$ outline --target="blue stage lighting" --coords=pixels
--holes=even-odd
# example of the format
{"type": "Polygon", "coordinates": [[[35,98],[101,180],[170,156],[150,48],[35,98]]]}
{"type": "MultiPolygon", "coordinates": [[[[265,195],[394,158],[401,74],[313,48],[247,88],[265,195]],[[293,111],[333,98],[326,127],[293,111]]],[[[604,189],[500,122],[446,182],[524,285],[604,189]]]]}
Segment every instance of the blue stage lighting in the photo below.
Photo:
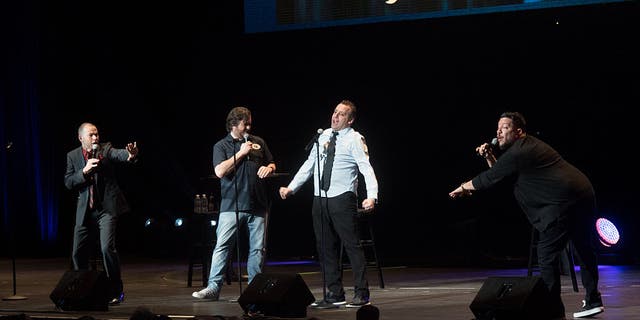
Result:
{"type": "Polygon", "coordinates": [[[610,247],[618,243],[620,239],[620,235],[615,225],[609,220],[605,218],[599,218],[596,222],[596,229],[598,233],[600,242],[606,247],[610,247]]]}
{"type": "Polygon", "coordinates": [[[147,218],[145,221],[144,226],[146,227],[150,227],[154,222],[155,221],[151,218],[147,218]]]}
{"type": "Polygon", "coordinates": [[[174,222],[174,226],[176,227],[180,227],[182,226],[184,222],[182,218],[176,218],[174,222]]]}

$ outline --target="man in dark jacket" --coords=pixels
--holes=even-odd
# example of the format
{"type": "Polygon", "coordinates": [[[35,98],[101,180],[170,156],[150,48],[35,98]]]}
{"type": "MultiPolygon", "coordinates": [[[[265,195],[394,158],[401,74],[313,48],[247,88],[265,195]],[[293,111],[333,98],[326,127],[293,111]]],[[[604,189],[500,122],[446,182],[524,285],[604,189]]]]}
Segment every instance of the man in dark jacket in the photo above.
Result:
{"type": "Polygon", "coordinates": [[[78,129],[78,136],[81,146],[67,153],[67,162],[64,180],[66,188],[78,192],[72,258],[75,270],[84,270],[89,268],[89,261],[95,241],[95,237],[99,234],[100,246],[104,263],[104,267],[111,284],[109,304],[118,304],[123,301],[124,297],[119,258],[116,248],[116,233],[117,219],[120,214],[129,211],[129,207],[116,181],[114,167],[114,163],[135,161],[138,150],[136,142],[127,144],[126,149],[117,149],[112,147],[110,143],[100,143],[98,130],[96,126],[90,123],[82,123],[78,129]]]}

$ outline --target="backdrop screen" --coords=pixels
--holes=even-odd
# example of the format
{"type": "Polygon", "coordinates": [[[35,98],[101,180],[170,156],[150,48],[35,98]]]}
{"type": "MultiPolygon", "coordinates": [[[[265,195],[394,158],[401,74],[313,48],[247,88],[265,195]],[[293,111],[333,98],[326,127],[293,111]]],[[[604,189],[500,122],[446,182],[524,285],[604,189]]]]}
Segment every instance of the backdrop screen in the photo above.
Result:
{"type": "Polygon", "coordinates": [[[311,28],[319,28],[333,26],[416,19],[420,19],[509,11],[524,10],[615,2],[622,2],[626,0],[245,0],[245,33],[252,33],[311,28]]]}

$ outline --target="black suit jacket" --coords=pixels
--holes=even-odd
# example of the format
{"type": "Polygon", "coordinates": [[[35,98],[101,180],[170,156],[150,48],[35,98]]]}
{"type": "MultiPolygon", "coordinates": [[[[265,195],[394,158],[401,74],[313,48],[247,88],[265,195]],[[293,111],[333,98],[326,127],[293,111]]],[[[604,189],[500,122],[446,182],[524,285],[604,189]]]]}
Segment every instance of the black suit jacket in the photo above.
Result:
{"type": "MultiPolygon", "coordinates": [[[[126,162],[130,154],[124,149],[117,149],[112,147],[110,143],[101,143],[98,153],[101,160],[97,169],[94,173],[95,183],[97,190],[94,194],[94,200],[106,213],[116,216],[128,211],[130,209],[124,196],[119,187],[115,176],[114,163],[121,162],[126,162]]],[[[86,163],[81,146],[67,153],[66,170],[64,181],[66,187],[70,190],[77,190],[78,194],[76,214],[76,225],[83,224],[89,203],[89,188],[93,181],[90,176],[85,176],[82,171],[86,163]]]]}

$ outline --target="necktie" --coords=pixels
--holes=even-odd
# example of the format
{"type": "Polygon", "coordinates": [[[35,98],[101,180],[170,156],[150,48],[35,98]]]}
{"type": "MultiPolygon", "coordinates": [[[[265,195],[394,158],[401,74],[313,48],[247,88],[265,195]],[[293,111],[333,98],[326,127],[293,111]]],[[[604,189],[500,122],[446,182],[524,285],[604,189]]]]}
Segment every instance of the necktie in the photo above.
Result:
{"type": "MultiPolygon", "coordinates": [[[[89,178],[91,183],[89,187],[89,208],[92,209],[94,208],[96,201],[98,201],[96,191],[97,193],[97,174],[95,171],[89,178]]],[[[93,152],[87,152],[83,155],[85,155],[85,160],[88,161],[88,159],[93,158],[98,158],[98,155],[97,155],[94,150],[93,152]]]]}
{"type": "Polygon", "coordinates": [[[329,188],[331,180],[331,175],[335,154],[335,147],[336,137],[338,134],[338,132],[334,130],[327,146],[327,155],[325,160],[322,178],[322,190],[327,191],[329,188]]]}
{"type": "MultiPolygon", "coordinates": [[[[94,176],[92,175],[88,177],[91,183],[89,186],[89,208],[93,210],[94,204],[94,187],[95,183],[94,176]]],[[[92,158],[92,153],[87,151],[85,152],[83,149],[83,155],[86,163],[88,161],[88,159],[92,158]]]]}
{"type": "Polygon", "coordinates": [[[94,185],[92,180],[92,183],[89,188],[89,208],[92,209],[93,209],[94,205],[94,185]]]}

